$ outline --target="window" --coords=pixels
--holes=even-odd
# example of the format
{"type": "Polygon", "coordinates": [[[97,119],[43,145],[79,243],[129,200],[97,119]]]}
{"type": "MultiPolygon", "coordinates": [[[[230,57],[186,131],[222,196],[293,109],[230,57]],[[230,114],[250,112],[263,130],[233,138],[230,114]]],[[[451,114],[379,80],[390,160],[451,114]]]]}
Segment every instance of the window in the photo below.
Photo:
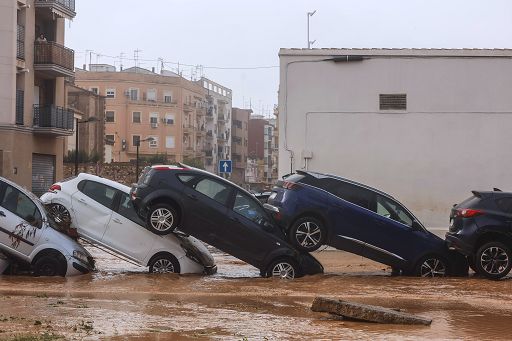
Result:
{"type": "Polygon", "coordinates": [[[105,122],[110,123],[115,122],[115,112],[113,111],[106,111],[105,116],[105,122]]]}
{"type": "Polygon", "coordinates": [[[115,98],[116,92],[116,90],[114,89],[107,89],[106,92],[106,98],[115,98]]]}
{"type": "Polygon", "coordinates": [[[174,124],[174,120],[175,118],[174,114],[166,114],[165,119],[165,124],[169,125],[173,125],[174,124]]]}
{"type": "Polygon", "coordinates": [[[105,135],[106,143],[107,144],[113,145],[115,141],[115,135],[105,135]]]}
{"type": "Polygon", "coordinates": [[[122,216],[140,225],[144,226],[145,224],[138,216],[134,208],[131,200],[130,199],[129,195],[123,192],[119,192],[121,197],[120,198],[119,206],[117,210],[118,213],[122,216]]]}
{"type": "Polygon", "coordinates": [[[149,147],[152,148],[157,148],[158,146],[158,137],[154,136],[151,136],[153,140],[149,141],[149,147]]]}
{"type": "Polygon", "coordinates": [[[174,136],[166,136],[166,148],[175,148],[175,140],[174,136]]]}
{"type": "Polygon", "coordinates": [[[237,213],[245,217],[250,220],[255,222],[259,224],[263,224],[266,220],[266,214],[258,203],[247,195],[238,191],[235,200],[233,210],[237,213]]]}
{"type": "Polygon", "coordinates": [[[99,88],[97,87],[90,87],[89,90],[90,91],[97,95],[99,94],[99,88]]]}
{"type": "Polygon", "coordinates": [[[386,197],[376,194],[377,199],[376,212],[378,214],[389,218],[411,227],[413,222],[414,218],[409,215],[406,211],[401,205],[386,197]]]}
{"type": "Polygon", "coordinates": [[[304,177],[301,182],[321,188],[341,198],[354,204],[372,211],[376,212],[375,193],[362,187],[356,185],[330,178],[312,179],[309,177],[304,177]]]}
{"type": "Polygon", "coordinates": [[[138,89],[130,88],[129,91],[129,96],[130,100],[135,101],[139,100],[139,91],[138,89]]]}
{"type": "Polygon", "coordinates": [[[406,94],[380,94],[379,97],[379,109],[382,110],[406,110],[407,108],[406,94]]]}
{"type": "Polygon", "coordinates": [[[132,145],[135,146],[139,145],[140,147],[140,136],[138,135],[133,135],[132,138],[132,145]]]}
{"type": "Polygon", "coordinates": [[[177,175],[177,176],[181,183],[187,183],[196,178],[196,176],[194,175],[182,174],[181,174],[177,175]]]}
{"type": "Polygon", "coordinates": [[[204,88],[208,88],[208,83],[205,81],[203,81],[203,84],[204,88]]]}
{"type": "Polygon", "coordinates": [[[224,205],[226,205],[229,198],[230,188],[227,186],[216,181],[206,178],[199,181],[195,186],[195,190],[224,205]]]}
{"type": "Polygon", "coordinates": [[[150,113],[150,122],[153,126],[153,124],[157,124],[158,123],[158,119],[159,115],[158,113],[150,113]]]}
{"type": "Polygon", "coordinates": [[[6,185],[5,190],[2,201],[0,202],[1,206],[21,218],[27,222],[31,225],[40,228],[42,225],[42,218],[41,214],[39,210],[33,201],[26,195],[17,189],[11,186],[6,185]]]}
{"type": "Polygon", "coordinates": [[[501,198],[495,201],[499,209],[504,212],[510,214],[512,214],[512,199],[511,197],[507,197],[505,198],[501,198]]]}
{"type": "Polygon", "coordinates": [[[141,112],[132,112],[132,122],[135,123],[141,123],[141,112]]]}
{"type": "Polygon", "coordinates": [[[85,183],[81,186],[78,187],[84,194],[97,202],[108,208],[112,208],[112,205],[116,191],[115,189],[103,184],[92,181],[85,181],[85,183]]]}
{"type": "Polygon", "coordinates": [[[169,92],[165,92],[164,95],[164,102],[167,103],[172,103],[172,94],[169,92]]]}
{"type": "Polygon", "coordinates": [[[156,101],[156,89],[148,89],[147,92],[147,101],[156,101]]]}

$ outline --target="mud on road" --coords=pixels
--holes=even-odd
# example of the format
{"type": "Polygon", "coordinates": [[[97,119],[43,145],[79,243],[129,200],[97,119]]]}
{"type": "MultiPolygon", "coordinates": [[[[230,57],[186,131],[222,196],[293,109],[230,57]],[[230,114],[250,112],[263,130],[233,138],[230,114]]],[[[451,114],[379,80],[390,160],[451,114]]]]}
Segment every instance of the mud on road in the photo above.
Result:
{"type": "Polygon", "coordinates": [[[237,340],[305,340],[309,339],[332,340],[369,339],[397,340],[416,339],[467,339],[490,340],[509,339],[512,322],[512,277],[499,281],[492,281],[472,276],[464,278],[427,279],[390,276],[390,269],[366,259],[339,251],[323,251],[314,254],[325,266],[326,274],[307,277],[290,281],[260,278],[258,270],[227,255],[214,253],[220,271],[213,276],[148,275],[145,268],[135,267],[103,253],[95,251],[99,271],[93,274],[70,278],[41,278],[0,276],[0,339],[9,339],[22,335],[44,335],[47,340],[59,338],[82,340],[110,339],[127,340],[201,340],[214,339],[237,340]],[[400,309],[434,319],[431,326],[401,326],[337,320],[324,314],[310,312],[310,306],[315,296],[323,296],[400,309]]]}

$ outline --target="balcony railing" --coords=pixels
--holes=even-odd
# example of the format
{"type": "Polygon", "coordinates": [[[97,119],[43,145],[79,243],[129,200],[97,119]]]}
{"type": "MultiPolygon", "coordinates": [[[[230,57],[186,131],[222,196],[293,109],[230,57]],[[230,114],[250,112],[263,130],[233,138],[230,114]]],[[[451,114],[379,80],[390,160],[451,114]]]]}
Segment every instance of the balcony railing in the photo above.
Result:
{"type": "Polygon", "coordinates": [[[18,59],[20,59],[24,60],[25,58],[25,27],[21,25],[17,25],[17,53],[16,55],[18,59]]]}
{"type": "Polygon", "coordinates": [[[68,48],[62,45],[58,44],[54,42],[40,42],[34,44],[35,51],[34,52],[34,66],[44,66],[40,69],[48,70],[48,66],[57,66],[57,68],[63,68],[64,74],[68,74],[69,73],[74,74],[74,50],[68,48]]]}
{"type": "Polygon", "coordinates": [[[74,128],[74,115],[72,110],[52,105],[34,105],[34,127],[45,128],[56,128],[68,130],[72,131],[74,128]]]}
{"type": "Polygon", "coordinates": [[[16,90],[16,124],[19,125],[23,125],[24,123],[24,91],[22,90],[16,90]]]}
{"type": "Polygon", "coordinates": [[[51,12],[56,13],[60,16],[63,16],[69,19],[76,17],[75,6],[75,0],[35,0],[35,7],[45,8],[49,8],[53,10],[58,10],[51,12]]]}

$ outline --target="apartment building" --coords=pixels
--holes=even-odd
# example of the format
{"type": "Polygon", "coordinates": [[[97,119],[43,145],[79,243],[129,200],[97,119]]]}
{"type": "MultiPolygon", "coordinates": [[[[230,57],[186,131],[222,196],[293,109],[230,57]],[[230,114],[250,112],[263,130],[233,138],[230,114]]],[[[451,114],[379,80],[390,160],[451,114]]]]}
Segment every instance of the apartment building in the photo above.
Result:
{"type": "Polygon", "coordinates": [[[245,185],[245,171],[247,167],[248,145],[248,128],[249,118],[253,111],[249,109],[232,108],[232,127],[231,131],[232,133],[231,146],[233,166],[231,178],[231,181],[243,186],[245,185]]]}
{"type": "Polygon", "coordinates": [[[66,146],[65,150],[69,153],[76,150],[76,136],[77,130],[79,139],[78,148],[79,151],[84,151],[87,156],[92,157],[98,157],[103,161],[105,142],[105,124],[103,118],[105,110],[105,104],[106,98],[102,96],[76,86],[70,83],[66,83],[66,88],[68,107],[73,109],[76,120],[74,132],[72,136],[67,137],[66,146]],[[95,121],[90,121],[93,116],[95,121]]]}
{"type": "Polygon", "coordinates": [[[264,126],[264,130],[263,143],[264,149],[263,153],[264,173],[263,171],[264,182],[268,184],[274,184],[277,180],[278,165],[277,160],[278,156],[277,149],[278,151],[277,138],[276,119],[268,119],[264,126]]]}
{"type": "Polygon", "coordinates": [[[204,148],[206,137],[206,101],[204,88],[198,84],[187,80],[172,72],[164,71],[160,74],[138,67],[117,71],[115,66],[103,65],[90,65],[90,71],[77,70],[75,84],[80,87],[106,97],[105,112],[105,162],[126,162],[136,159],[137,146],[140,142],[139,155],[149,157],[159,154],[167,157],[168,162],[180,162],[194,160],[196,164],[203,165],[205,157],[204,148]]]}
{"type": "Polygon", "coordinates": [[[205,170],[219,175],[219,160],[231,159],[231,138],[232,116],[232,93],[231,89],[225,87],[209,79],[202,77],[197,83],[204,88],[206,96],[206,133],[204,149],[205,151],[205,170]]]}
{"type": "Polygon", "coordinates": [[[55,180],[62,178],[65,137],[73,134],[73,111],[66,108],[64,79],[74,75],[74,51],[64,46],[65,20],[75,18],[75,0],[1,0],[0,5],[0,98],[0,175],[19,183],[39,195],[46,191],[55,180]]]}
{"type": "Polygon", "coordinates": [[[471,195],[471,190],[512,189],[511,177],[508,171],[512,166],[510,154],[512,118],[512,76],[512,49],[280,49],[279,115],[280,147],[279,175],[300,169],[333,173],[376,187],[393,195],[414,212],[428,227],[447,227],[451,206],[471,195]]]}

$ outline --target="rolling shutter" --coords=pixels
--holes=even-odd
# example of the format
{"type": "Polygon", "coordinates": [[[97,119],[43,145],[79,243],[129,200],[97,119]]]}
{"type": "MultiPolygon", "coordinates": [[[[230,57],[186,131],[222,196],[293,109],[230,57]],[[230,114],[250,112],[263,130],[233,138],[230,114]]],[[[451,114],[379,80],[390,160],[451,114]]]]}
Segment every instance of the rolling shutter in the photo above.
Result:
{"type": "Polygon", "coordinates": [[[55,181],[55,155],[33,154],[32,159],[32,192],[38,196],[44,194],[55,181]]]}

